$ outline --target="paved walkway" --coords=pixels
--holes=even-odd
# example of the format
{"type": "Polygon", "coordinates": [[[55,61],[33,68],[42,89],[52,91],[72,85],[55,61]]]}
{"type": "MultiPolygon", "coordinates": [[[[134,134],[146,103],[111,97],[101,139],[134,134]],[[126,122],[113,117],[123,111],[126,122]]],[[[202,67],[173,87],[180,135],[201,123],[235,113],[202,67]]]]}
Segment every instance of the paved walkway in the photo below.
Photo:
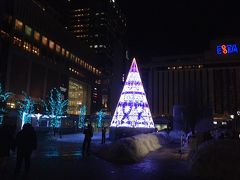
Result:
{"type": "MultiPolygon", "coordinates": [[[[29,177],[32,180],[63,180],[88,179],[119,180],[132,180],[130,179],[138,180],[173,179],[189,179],[186,157],[184,155],[180,158],[177,147],[173,146],[163,147],[156,151],[149,154],[145,159],[138,163],[125,165],[111,163],[97,157],[92,154],[87,160],[83,160],[81,156],[81,149],[83,138],[83,134],[76,134],[72,135],[64,135],[62,139],[48,135],[44,135],[39,136],[39,141],[38,150],[33,154],[31,171],[29,177]]],[[[7,179],[11,179],[16,160],[15,154],[11,159],[8,166],[7,179]]],[[[99,134],[95,134],[92,143],[92,149],[96,149],[100,145],[101,139],[99,134]]],[[[23,179],[21,176],[17,179],[23,179]]]]}

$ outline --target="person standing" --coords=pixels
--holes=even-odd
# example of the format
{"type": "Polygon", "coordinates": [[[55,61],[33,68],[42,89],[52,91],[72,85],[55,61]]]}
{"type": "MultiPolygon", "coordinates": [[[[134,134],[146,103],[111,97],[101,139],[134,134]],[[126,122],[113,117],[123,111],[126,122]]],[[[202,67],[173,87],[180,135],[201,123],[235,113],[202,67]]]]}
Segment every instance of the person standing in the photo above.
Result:
{"type": "Polygon", "coordinates": [[[82,152],[83,158],[87,158],[85,157],[88,156],[90,153],[90,149],[91,139],[93,135],[93,128],[90,122],[88,125],[84,130],[85,137],[84,138],[82,152]]]}
{"type": "Polygon", "coordinates": [[[102,130],[102,144],[105,144],[106,134],[106,127],[103,127],[102,130]]]}
{"type": "Polygon", "coordinates": [[[14,151],[14,142],[13,133],[11,133],[11,130],[9,126],[4,123],[3,124],[0,128],[0,179],[4,179],[5,177],[8,160],[8,159],[10,155],[10,150],[14,151]]]}
{"type": "Polygon", "coordinates": [[[33,150],[36,150],[37,146],[37,139],[36,134],[34,129],[30,123],[27,123],[23,125],[23,129],[17,134],[16,139],[17,157],[17,159],[15,171],[15,176],[19,174],[22,164],[23,159],[25,164],[24,173],[26,175],[28,175],[30,167],[31,157],[33,150]]]}

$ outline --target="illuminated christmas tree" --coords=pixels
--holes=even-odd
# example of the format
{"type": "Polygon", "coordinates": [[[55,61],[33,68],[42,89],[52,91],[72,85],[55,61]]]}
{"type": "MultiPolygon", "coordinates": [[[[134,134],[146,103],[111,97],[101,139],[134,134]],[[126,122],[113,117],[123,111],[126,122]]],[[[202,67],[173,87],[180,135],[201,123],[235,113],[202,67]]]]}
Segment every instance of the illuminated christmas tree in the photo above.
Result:
{"type": "Polygon", "coordinates": [[[61,119],[62,117],[65,113],[67,109],[68,102],[69,101],[64,99],[64,95],[62,93],[59,89],[54,88],[50,91],[49,106],[49,111],[50,115],[52,118],[51,122],[51,126],[54,128],[58,128],[61,127],[61,119]]]}
{"type": "Polygon", "coordinates": [[[87,110],[87,109],[86,105],[83,105],[80,109],[79,117],[78,128],[84,128],[85,122],[85,118],[87,110]]]}
{"type": "Polygon", "coordinates": [[[6,103],[9,98],[14,95],[13,93],[9,92],[5,92],[2,87],[2,85],[0,82],[0,125],[1,125],[3,121],[3,117],[4,115],[7,111],[6,107],[6,103]]]}
{"type": "Polygon", "coordinates": [[[136,61],[134,58],[133,60],[125,83],[118,103],[114,114],[111,123],[110,127],[118,127],[139,128],[154,128],[154,125],[149,107],[146,97],[146,95],[141,80],[136,61]]]}
{"type": "Polygon", "coordinates": [[[22,92],[23,96],[23,99],[19,101],[17,101],[18,104],[20,108],[19,107],[18,113],[19,111],[19,116],[22,121],[22,123],[21,127],[23,127],[24,124],[29,123],[31,124],[31,115],[34,114],[34,104],[35,104],[31,97],[27,95],[27,93],[26,92],[22,92]]]}
{"type": "Polygon", "coordinates": [[[99,112],[97,112],[98,121],[97,122],[97,127],[100,128],[103,126],[103,122],[104,118],[106,115],[106,114],[107,113],[103,112],[102,108],[99,112]]]}

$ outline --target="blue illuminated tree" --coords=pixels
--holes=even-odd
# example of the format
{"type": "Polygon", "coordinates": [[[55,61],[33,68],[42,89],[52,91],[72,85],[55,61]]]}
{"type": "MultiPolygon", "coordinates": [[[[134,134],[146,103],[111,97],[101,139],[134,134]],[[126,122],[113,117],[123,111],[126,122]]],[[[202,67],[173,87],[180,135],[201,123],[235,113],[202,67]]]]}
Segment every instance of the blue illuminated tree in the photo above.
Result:
{"type": "Polygon", "coordinates": [[[107,113],[103,112],[102,108],[98,113],[97,111],[97,115],[98,119],[96,120],[98,120],[97,127],[100,128],[102,127],[103,123],[104,118],[103,120],[103,118],[107,115],[105,114],[107,113]]]}
{"type": "Polygon", "coordinates": [[[19,111],[18,109],[20,119],[22,120],[22,124],[21,128],[24,124],[28,123],[31,123],[31,114],[35,113],[34,112],[34,102],[31,97],[26,94],[28,93],[22,92],[23,96],[23,99],[18,101],[17,102],[18,106],[19,104],[19,111]]]}
{"type": "Polygon", "coordinates": [[[83,105],[80,109],[79,117],[78,128],[83,128],[85,123],[85,118],[87,110],[87,109],[86,105],[83,105]]]}
{"type": "Polygon", "coordinates": [[[118,103],[112,119],[110,127],[117,127],[138,128],[154,128],[154,124],[149,107],[146,96],[140,76],[138,69],[137,64],[135,59],[133,59],[127,78],[125,83],[118,103]]]}
{"type": "Polygon", "coordinates": [[[4,113],[5,113],[7,112],[6,107],[6,103],[8,99],[14,95],[13,93],[9,92],[5,92],[2,87],[2,85],[0,82],[0,125],[2,124],[3,118],[4,113]]]}
{"type": "Polygon", "coordinates": [[[55,88],[50,91],[50,95],[48,103],[49,104],[48,109],[46,105],[46,109],[49,113],[52,119],[51,124],[52,127],[54,128],[61,127],[61,120],[62,116],[66,113],[68,102],[68,100],[65,100],[64,97],[63,93],[58,89],[55,88]]]}

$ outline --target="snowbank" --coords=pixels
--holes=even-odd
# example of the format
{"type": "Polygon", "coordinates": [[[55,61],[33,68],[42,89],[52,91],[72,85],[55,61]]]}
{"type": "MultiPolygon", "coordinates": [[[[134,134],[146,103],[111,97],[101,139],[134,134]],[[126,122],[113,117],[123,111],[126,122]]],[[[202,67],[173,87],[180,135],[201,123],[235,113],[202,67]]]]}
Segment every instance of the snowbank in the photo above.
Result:
{"type": "Polygon", "coordinates": [[[192,175],[196,178],[205,179],[229,179],[233,180],[235,179],[239,179],[240,175],[240,153],[239,155],[240,149],[240,141],[238,140],[212,140],[204,143],[199,146],[198,148],[199,149],[192,152],[189,157],[190,162],[190,166],[192,175]]]}
{"type": "Polygon", "coordinates": [[[161,147],[158,140],[157,136],[153,134],[142,134],[134,136],[120,139],[115,142],[114,143],[103,146],[97,153],[99,156],[109,161],[121,163],[131,163],[136,162],[140,160],[146,156],[149,152],[154,151],[160,148],[161,147]]]}

